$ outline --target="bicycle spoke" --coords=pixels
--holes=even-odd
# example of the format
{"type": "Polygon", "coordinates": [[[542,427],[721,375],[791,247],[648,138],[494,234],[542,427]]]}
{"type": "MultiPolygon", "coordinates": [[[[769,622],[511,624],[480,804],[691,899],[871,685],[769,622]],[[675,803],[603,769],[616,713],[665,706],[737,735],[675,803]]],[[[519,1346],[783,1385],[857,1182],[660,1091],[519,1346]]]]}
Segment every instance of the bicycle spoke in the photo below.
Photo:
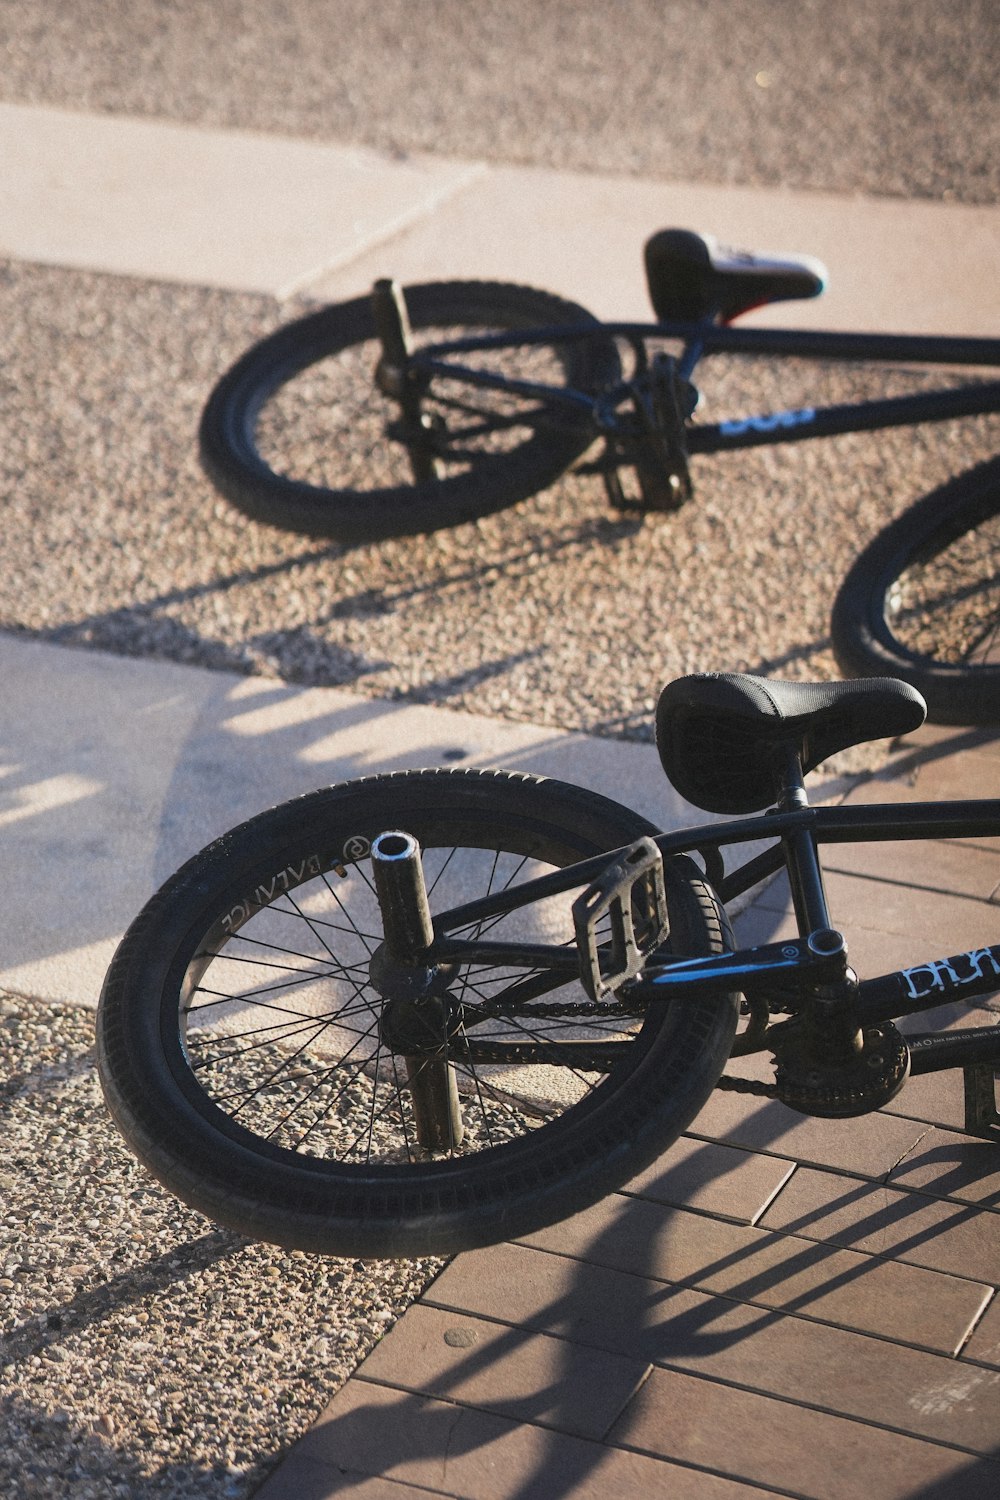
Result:
{"type": "MultiPolygon", "coordinates": [[[[196,1209],[239,1233],[327,1255],[424,1256],[525,1233],[606,1188],[609,1165],[633,1176],[684,1127],[717,1078],[736,1026],[736,997],[674,1004],[639,1009],[612,996],[597,1003],[581,984],[575,959],[572,869],[600,869],[602,852],[630,846],[651,826],[626,808],[565,783],[498,771],[452,770],[394,773],[331,786],[252,818],[194,858],[148,904],[123,940],[102,992],[97,1031],[102,1083],[113,1114],[148,1167],[196,1209]],[[411,952],[394,934],[397,888],[373,877],[372,845],[394,829],[409,834],[418,848],[437,932],[464,920],[463,938],[411,952]]],[[[677,858],[664,873],[679,952],[712,953],[724,920],[692,863],[677,858]]]]}
{"type": "MultiPolygon", "coordinates": [[[[565,972],[491,962],[465,964],[448,980],[452,1000],[462,1017],[461,1034],[438,1055],[414,1061],[408,1077],[386,1044],[380,1027],[384,1001],[372,982],[370,962],[381,941],[378,902],[369,862],[365,858],[308,880],[250,917],[218,951],[198,955],[208,967],[188,1000],[184,1018],[192,1067],[220,1110],[268,1140],[294,1151],[358,1162],[409,1160],[426,1155],[415,1136],[413,1090],[431,1089],[453,1069],[464,1121],[465,1141],[456,1146],[450,1116],[443,1124],[442,1155],[486,1149],[529,1130],[594,1087],[601,1073],[579,1065],[579,1043],[626,1040],[637,1023],[628,1017],[599,1013],[565,972]],[[478,1039],[471,1052],[465,1034],[478,1039]],[[553,1089],[563,1102],[552,1105],[553,1089]]],[[[510,890],[539,871],[529,854],[449,846],[424,852],[425,882],[433,911],[510,890]]],[[[573,945],[567,904],[523,910],[514,903],[511,910],[468,924],[454,935],[471,942],[493,938],[573,945]]]]}
{"type": "Polygon", "coordinates": [[[998,662],[998,631],[1000,627],[1000,518],[990,517],[933,556],[901,574],[889,602],[893,633],[913,650],[943,663],[985,665],[998,662]]]}

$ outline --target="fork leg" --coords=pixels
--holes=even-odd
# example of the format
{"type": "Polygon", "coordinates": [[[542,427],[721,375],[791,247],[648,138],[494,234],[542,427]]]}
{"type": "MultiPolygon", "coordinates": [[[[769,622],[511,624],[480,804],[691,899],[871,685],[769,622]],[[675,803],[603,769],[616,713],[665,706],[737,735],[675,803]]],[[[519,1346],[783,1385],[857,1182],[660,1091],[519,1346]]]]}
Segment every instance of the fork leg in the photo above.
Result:
{"type": "Polygon", "coordinates": [[[376,383],[381,391],[398,403],[402,420],[402,429],[415,483],[424,483],[439,478],[439,467],[431,445],[432,424],[430,419],[422,410],[422,384],[408,364],[413,340],[403,289],[394,280],[383,278],[375,282],[372,292],[372,306],[376,331],[382,350],[375,374],[376,383]]]}

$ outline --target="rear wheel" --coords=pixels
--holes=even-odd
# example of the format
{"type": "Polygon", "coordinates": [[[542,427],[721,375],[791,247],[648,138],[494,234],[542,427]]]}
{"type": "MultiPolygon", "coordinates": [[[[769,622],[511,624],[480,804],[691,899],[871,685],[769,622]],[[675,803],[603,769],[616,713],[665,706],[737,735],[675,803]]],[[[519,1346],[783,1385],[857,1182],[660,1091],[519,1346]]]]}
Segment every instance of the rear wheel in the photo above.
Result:
{"type": "Polygon", "coordinates": [[[1000,458],[962,474],[923,498],[874,538],[849,571],[834,603],[831,635],[838,664],[847,675],[891,675],[907,681],[924,695],[930,720],[955,724],[992,724],[1000,722],[1000,458]]]}
{"type": "MultiPolygon", "coordinates": [[[[712,1089],[728,1055],[737,1019],[733,996],[633,1005],[590,1000],[572,971],[481,963],[440,969],[441,1042],[424,1087],[413,1087],[413,1069],[425,1066],[406,1031],[409,1020],[373,984],[382,932],[369,848],[384,830],[404,828],[420,843],[431,910],[434,915],[653,832],[647,821],[618,805],[567,784],[496,772],[407,772],[328,788],[254,818],[198,855],[151,900],[122,942],[105,982],[98,1015],[99,1062],[108,1104],[134,1151],[178,1197],[230,1228],[283,1245],[343,1255],[398,1256],[449,1253],[531,1231],[589,1204],[648,1164],[688,1125],[712,1089]],[[429,1104],[446,1137],[428,1150],[417,1111],[429,1104]]],[[[724,916],[690,860],[666,864],[671,946],[690,955],[719,951],[726,945],[724,916]]],[[[571,892],[453,933],[518,943],[572,944],[571,892]]]]}
{"type": "Polygon", "coordinates": [[[287,325],[250,348],[216,385],[201,416],[200,445],[204,468],[221,493],[251,517],[297,532],[352,541],[433,530],[484,515],[528,497],[554,481],[594,440],[588,411],[554,405],[532,390],[477,386],[456,376],[399,371],[399,352],[449,340],[564,325],[596,330],[590,337],[542,340],[504,349],[471,350],[448,356],[450,363],[516,380],[595,393],[618,378],[619,364],[614,342],[600,335],[598,321],[575,303],[529,288],[499,283],[458,282],[409,286],[394,307],[385,282],[377,284],[374,294],[327,307],[287,325]]]}

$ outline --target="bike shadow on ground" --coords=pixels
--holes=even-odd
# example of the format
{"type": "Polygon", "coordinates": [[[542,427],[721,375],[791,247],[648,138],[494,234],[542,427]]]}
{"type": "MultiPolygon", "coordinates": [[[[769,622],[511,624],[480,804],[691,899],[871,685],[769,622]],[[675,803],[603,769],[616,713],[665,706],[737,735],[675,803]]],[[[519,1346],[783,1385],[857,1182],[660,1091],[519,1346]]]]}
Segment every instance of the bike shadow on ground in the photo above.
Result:
{"type": "MultiPolygon", "coordinates": [[[[554,1500],[591,1491],[615,1444],[614,1425],[587,1438],[580,1436],[578,1364],[596,1352],[624,1354],[655,1367],[684,1372],[695,1366],[711,1380],[710,1358],[735,1343],[763,1338],[762,1363],[769,1357],[764,1336],[790,1314],[755,1306],[736,1334],[712,1327],[732,1314],[728,1300],[697,1306],[684,1288],[652,1288],[643,1325],[618,1329],[616,1338],[584,1350],[558,1336],[588,1314],[582,1301],[600,1290],[592,1278],[583,1277],[533,1318],[528,1328],[492,1329],[487,1348],[471,1351],[426,1393],[372,1386],[356,1378],[348,1389],[352,1397],[345,1411],[343,1397],[336,1397],[324,1421],[326,1432],[319,1445],[302,1449],[340,1469],[453,1486],[455,1493],[477,1493],[473,1485],[463,1487],[463,1460],[475,1471],[502,1464],[507,1475],[505,1500],[554,1500]],[[535,1333],[555,1330],[556,1370],[543,1385],[492,1401],[482,1396],[467,1406],[469,1387],[482,1377],[487,1382],[499,1361],[514,1359],[535,1333]],[[518,1429],[531,1424],[534,1440],[520,1450],[529,1456],[518,1466],[518,1429]],[[671,1311],[671,1302],[690,1303],[678,1311],[671,1311]]],[[[780,1454],[766,1469],[733,1465],[722,1458],[713,1466],[710,1443],[702,1463],[690,1463],[683,1439],[673,1448],[669,1426],[657,1437],[657,1456],[739,1480],[801,1493],[780,1454]]],[[[728,1295],[738,1298],[764,1295],[768,1279],[750,1277],[728,1295]]],[[[976,1496],[975,1485],[944,1485],[930,1494],[976,1496]]],[[[830,1252],[825,1246],[804,1249],[802,1260],[820,1266],[830,1252]]],[[[777,1419],[794,1394],[779,1391],[774,1406],[777,1419]]],[[[853,1411],[860,1432],[877,1412],[853,1411]]],[[[759,1394],[773,1394],[766,1379],[747,1387],[759,1394]]],[[[973,1474],[986,1460],[961,1457],[973,1474]]],[[[808,1299],[801,1299],[790,1311],[807,1313],[808,1299]]],[[[891,1352],[883,1344],[878,1357],[891,1360],[891,1352]]]]}
{"type": "MultiPolygon", "coordinates": [[[[461,529],[458,542],[423,539],[431,550],[410,555],[403,538],[388,570],[368,557],[370,545],[333,543],[308,546],[289,557],[227,572],[50,627],[39,638],[135,656],[151,656],[224,670],[273,674],[291,682],[345,687],[364,679],[370,692],[398,665],[385,628],[395,615],[402,630],[413,620],[423,621],[445,599],[444,622],[464,611],[466,599],[479,615],[491,608],[490,598],[498,583],[527,585],[554,622],[562,618],[566,589],[548,582],[548,572],[560,557],[613,553],[641,533],[649,518],[631,514],[546,518],[498,544],[461,529]],[[545,558],[545,572],[539,577],[539,555],[545,558]]],[[[385,690],[424,702],[459,706],[471,691],[498,675],[491,661],[473,661],[467,653],[459,673],[428,676],[412,686],[401,686],[398,671],[385,690]]],[[[781,652],[746,668],[768,674],[806,663],[828,651],[826,635],[787,643],[781,652]]],[[[626,702],[620,714],[601,713],[582,726],[589,732],[651,737],[647,711],[633,712],[626,702]]],[[[577,618],[566,618],[564,628],[533,648],[551,674],[560,670],[564,639],[578,634],[577,618]]],[[[520,595],[494,606],[501,636],[520,595]]],[[[513,672],[531,653],[522,633],[521,649],[501,671],[513,672]]],[[[652,633],[640,645],[656,671],[655,618],[652,633]]],[[[583,613],[581,628],[590,634],[594,625],[583,613]]]]}
{"type": "MultiPolygon", "coordinates": [[[[367,698],[356,693],[345,699],[248,670],[247,660],[218,651],[212,672],[190,672],[185,657],[199,654],[203,643],[174,621],[170,633],[176,658],[150,674],[147,659],[117,663],[96,649],[47,652],[54,637],[0,640],[18,717],[0,733],[3,763],[0,779],[0,819],[11,868],[31,873],[15,882],[0,942],[0,968],[12,988],[40,994],[59,994],[93,1003],[114,945],[147,897],[203,845],[256,813],[333,781],[420,766],[471,764],[462,724],[421,714],[398,697],[367,698]]],[[[505,672],[512,659],[500,653],[483,671],[505,672]]],[[[481,761],[487,735],[481,727],[477,744],[481,761]]],[[[345,676],[355,678],[357,664],[345,663],[345,676]]],[[[57,632],[59,645],[72,644],[64,632],[57,632]]],[[[546,730],[535,741],[555,738],[546,730]]]]}
{"type": "MultiPolygon", "coordinates": [[[[674,1163],[668,1150],[655,1177],[643,1176],[643,1197],[624,1192],[579,1216],[560,1249],[561,1227],[495,1251],[468,1252],[457,1292],[451,1293],[450,1269],[425,1292],[422,1305],[486,1321],[482,1347],[474,1343],[415,1390],[405,1391],[407,1367],[388,1364],[390,1387],[367,1385],[380,1379],[378,1366],[332,1401],[315,1449],[307,1439],[300,1452],[351,1470],[371,1454],[370,1472],[421,1483],[462,1485],[462,1460],[479,1469],[491,1463],[489,1449],[527,1423],[535,1429],[523,1471],[510,1470],[504,1500],[553,1500],[591,1491],[615,1441],[616,1414],[603,1431],[580,1435],[580,1367],[599,1353],[635,1361],[643,1367],[636,1384],[657,1367],[773,1398],[777,1421],[789,1402],[822,1407],[858,1423],[859,1434],[869,1421],[906,1435],[905,1412],[873,1409],[870,1394],[893,1359],[892,1333],[830,1321],[830,1300],[855,1290],[864,1304],[864,1280],[879,1273],[890,1236],[892,1258],[934,1266],[933,1240],[944,1228],[906,1222],[921,1211],[920,1194],[876,1195],[833,1240],[823,1238],[822,1214],[805,1212],[778,1232],[756,1227],[757,1218],[725,1221],[720,1248],[667,1281],[673,1240],[687,1238],[696,1212],[685,1207],[693,1175],[725,1193],[724,1134],[674,1163]],[[518,1356],[539,1336],[547,1341],[546,1379],[531,1387],[518,1356]],[[818,1337],[824,1352],[806,1360],[818,1383],[812,1391],[801,1389],[803,1343],[818,1337]],[[529,1282],[555,1288],[527,1306],[513,1289],[529,1282]],[[505,1297],[516,1307],[517,1325],[503,1325],[505,1297]],[[882,1241],[883,1255],[871,1253],[874,1241],[882,1241]],[[832,1350],[841,1368],[827,1368],[832,1350]]],[[[779,1451],[768,1469],[691,1461],[681,1439],[674,1461],[736,1479],[799,1493],[799,1482],[779,1451]]],[[[774,1102],[753,1102],[756,1150],[794,1161],[783,1138],[799,1117],[774,1102]]],[[[979,1474],[990,1471],[990,1459],[955,1454],[960,1472],[927,1491],[927,1500],[975,1496],[979,1474]]],[[[824,1211],[850,1207],[868,1189],[854,1177],[824,1211]]],[[[917,1435],[961,1447],[944,1416],[933,1430],[917,1435]]],[[[982,1212],[980,1206],[957,1207],[950,1229],[982,1212]]],[[[658,1437],[657,1458],[672,1455],[670,1429],[658,1437]]],[[[969,1373],[990,1382],[990,1371],[970,1365],[969,1373]]],[[[732,1150],[733,1169],[747,1153],[732,1150]]],[[[509,1462],[499,1446],[496,1462],[509,1462]]]]}
{"type": "MultiPolygon", "coordinates": [[[[905,1411],[875,1409],[863,1392],[878,1388],[880,1365],[893,1362],[892,1331],[830,1320],[829,1300],[855,1293],[865,1303],[864,1283],[890,1259],[942,1272],[949,1262],[936,1253],[937,1238],[960,1230],[1000,1203],[1000,1192],[973,1203],[953,1202],[947,1220],[927,1220],[924,1195],[893,1190],[889,1172],[869,1182],[845,1175],[821,1208],[806,1209],[773,1231],[758,1225],[765,1211],[728,1224],[737,1232],[721,1236],[722,1249],[666,1280],[671,1244],[700,1210],[688,1208],[692,1177],[725,1193],[726,1158],[734,1167],[752,1151],[797,1167],[793,1130],[804,1119],[776,1101],[752,1100],[746,1106],[753,1123],[751,1148],[743,1130],[713,1132],[680,1161],[666,1152],[659,1171],[643,1177],[642,1196],[629,1189],[582,1215],[560,1249],[560,1228],[502,1249],[502,1268],[484,1252],[471,1251],[452,1301],[448,1272],[424,1293],[424,1305],[488,1321],[488,1344],[463,1352],[417,1392],[379,1387],[377,1398],[366,1400],[367,1380],[378,1382],[378,1370],[351,1383],[350,1397],[336,1397],[324,1421],[318,1456],[349,1468],[372,1449],[371,1430],[404,1434],[398,1449],[382,1437],[369,1472],[411,1478],[414,1452],[439,1484],[448,1465],[459,1484],[462,1458],[485,1466],[491,1444],[527,1423],[536,1429],[529,1465],[509,1481],[505,1500],[557,1500],[597,1484],[614,1424],[589,1441],[577,1436],[579,1365],[597,1350],[752,1391],[781,1403],[796,1400],[833,1410],[863,1426],[870,1421],[901,1434],[913,1433],[905,1411]],[[832,1371],[839,1406],[819,1387],[812,1394],[781,1382],[781,1370],[796,1368],[786,1354],[812,1335],[839,1354],[841,1369],[832,1371]],[[525,1307],[514,1296],[516,1324],[505,1325],[504,1297],[470,1287],[519,1286],[518,1258],[546,1254],[555,1291],[525,1307]],[[498,1370],[536,1336],[550,1340],[549,1376],[535,1387],[508,1396],[498,1370]],[[616,1276],[627,1277],[632,1291],[626,1298],[612,1285],[616,1276]],[[858,1358],[872,1362],[868,1372],[856,1368],[858,1358]],[[470,1395],[478,1387],[503,1394],[470,1395]]],[[[922,1165],[936,1166],[934,1196],[946,1197],[980,1176],[992,1143],[967,1138],[924,1154],[922,1165]]],[[[913,1490],[913,1500],[954,1500],[978,1496],[1000,1450],[987,1456],[955,1453],[956,1469],[948,1478],[913,1490]]],[[[972,729],[939,743],[897,747],[892,774],[913,774],[923,764],[994,739],[990,733],[972,729]]],[[[799,1491],[794,1474],[783,1475],[779,1466],[766,1472],[715,1471],[756,1483],[799,1491]]],[[[946,1413],[921,1436],[953,1448],[962,1444],[946,1413]]],[[[972,1379],[994,1380],[986,1367],[968,1366],[972,1379]]],[[[914,1142],[930,1127],[914,1121],[914,1142]]],[[[386,1379],[405,1385],[406,1369],[386,1379]]],[[[669,1430],[657,1449],[670,1454],[669,1430]]]]}
{"type": "MultiPolygon", "coordinates": [[[[327,568],[330,587],[323,587],[323,606],[309,618],[314,627],[333,620],[367,620],[396,612],[401,604],[418,603],[445,590],[480,589],[485,574],[512,577],[533,574],[539,548],[543,546],[548,560],[583,546],[613,547],[643,530],[643,517],[598,515],[571,519],[513,539],[504,549],[486,556],[474,549],[450,548],[437,559],[437,571],[431,576],[413,576],[412,570],[402,569],[390,588],[356,586],[370,543],[305,543],[305,549],[288,556],[225,573],[52,626],[37,634],[55,644],[75,644],[139,654],[150,647],[149,624],[171,619],[169,612],[223,597],[237,590],[327,568]]],[[[200,665],[215,665],[205,657],[216,643],[187,626],[172,642],[167,634],[161,654],[188,661],[197,650],[200,665]]],[[[226,666],[247,669],[247,659],[238,642],[218,645],[226,666]]],[[[288,631],[275,630],[275,639],[288,631]]]]}
{"type": "MultiPolygon", "coordinates": [[[[80,646],[126,656],[166,660],[218,670],[277,677],[289,684],[350,687],[363,680],[369,693],[398,663],[359,641],[366,624],[374,625],[412,607],[418,611],[447,595],[460,604],[466,595],[478,613],[494,580],[533,577],[540,547],[549,562],[560,554],[594,546],[612,547],[642,526],[636,518],[579,520],[516,540],[496,555],[479,556],[474,537],[466,550],[456,548],[433,558],[426,574],[403,562],[376,586],[365,585],[365,546],[329,542],[272,562],[236,570],[52,626],[35,635],[56,645],[80,646]],[[227,597],[244,595],[227,623],[227,597]],[[302,581],[290,600],[284,591],[290,578],[302,581]],[[257,601],[252,613],[246,610],[248,591],[257,601]],[[308,619],[295,618],[307,606],[308,619]]],[[[541,655],[540,647],[526,647],[498,658],[487,657],[450,674],[437,673],[402,687],[397,679],[382,689],[396,699],[455,706],[462,694],[541,655]]],[[[505,629],[502,616],[497,623],[498,639],[505,629]]]]}

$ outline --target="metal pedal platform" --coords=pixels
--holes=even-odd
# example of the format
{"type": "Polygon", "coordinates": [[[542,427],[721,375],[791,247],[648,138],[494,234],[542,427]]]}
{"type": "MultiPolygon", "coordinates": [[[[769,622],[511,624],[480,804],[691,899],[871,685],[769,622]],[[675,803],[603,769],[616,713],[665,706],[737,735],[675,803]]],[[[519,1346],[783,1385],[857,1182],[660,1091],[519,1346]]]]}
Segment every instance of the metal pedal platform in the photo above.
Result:
{"type": "Polygon", "coordinates": [[[640,972],[648,955],[662,943],[668,931],[667,906],[661,854],[652,838],[643,836],[622,853],[573,903],[572,912],[580,961],[581,981],[591,1000],[602,1000],[640,972]]]}
{"type": "Polygon", "coordinates": [[[1000,1142],[1000,1110],[998,1106],[997,1076],[994,1063],[985,1062],[977,1064],[967,1065],[964,1070],[965,1133],[1000,1142]]]}

